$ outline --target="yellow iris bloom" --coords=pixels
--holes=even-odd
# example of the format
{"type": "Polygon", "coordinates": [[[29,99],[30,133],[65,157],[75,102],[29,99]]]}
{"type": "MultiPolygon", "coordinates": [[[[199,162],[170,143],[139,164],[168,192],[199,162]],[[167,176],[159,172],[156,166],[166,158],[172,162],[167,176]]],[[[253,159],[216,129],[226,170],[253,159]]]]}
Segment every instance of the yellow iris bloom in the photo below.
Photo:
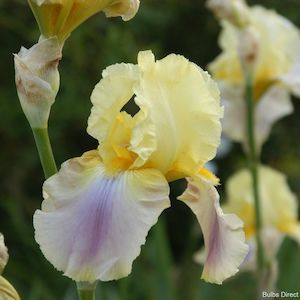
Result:
{"type": "MultiPolygon", "coordinates": [[[[268,10],[260,6],[255,6],[248,9],[248,24],[257,33],[259,40],[257,59],[254,69],[255,98],[258,100],[269,87],[276,82],[281,81],[281,77],[288,73],[298,63],[300,63],[300,34],[298,29],[289,21],[272,10],[268,10]]],[[[240,34],[240,29],[224,19],[221,23],[223,29],[220,38],[220,45],[222,49],[222,53],[209,65],[209,69],[215,79],[232,84],[243,84],[244,78],[238,51],[240,34]]]]}
{"type": "Polygon", "coordinates": [[[139,0],[27,0],[30,6],[40,28],[41,33],[45,38],[56,36],[61,43],[63,43],[73,30],[90,17],[98,12],[103,11],[109,17],[118,16],[122,16],[123,20],[130,20],[136,13],[139,6],[139,0]]]}
{"type": "MultiPolygon", "coordinates": [[[[300,245],[300,223],[298,219],[298,202],[295,196],[289,187],[285,176],[269,167],[260,165],[259,169],[259,183],[260,203],[262,218],[262,226],[261,230],[262,242],[264,246],[265,258],[270,264],[271,282],[275,283],[277,278],[277,263],[276,256],[285,235],[295,239],[300,245]]],[[[226,185],[226,189],[227,203],[222,206],[223,210],[228,213],[234,213],[243,220],[246,237],[250,250],[241,268],[244,270],[255,270],[257,265],[256,250],[256,241],[255,216],[251,174],[248,170],[244,169],[239,171],[230,178],[226,185]]]]}
{"type": "MultiPolygon", "coordinates": [[[[265,166],[260,166],[259,171],[261,208],[263,227],[266,227],[275,229],[283,234],[290,236],[295,239],[300,243],[300,224],[298,220],[298,209],[296,196],[293,194],[288,185],[285,176],[277,171],[265,166]]],[[[252,184],[250,172],[247,170],[241,170],[230,178],[226,186],[227,197],[228,203],[222,208],[227,212],[235,213],[244,221],[245,227],[246,238],[249,239],[255,234],[255,226],[254,203],[252,193],[252,184]]]]}
{"type": "Polygon", "coordinates": [[[209,69],[219,85],[225,110],[223,122],[223,132],[234,141],[239,142],[247,149],[246,130],[245,126],[246,110],[244,98],[245,87],[244,68],[251,68],[254,79],[254,98],[255,102],[254,115],[255,120],[254,125],[256,143],[258,151],[267,139],[274,123],[283,117],[293,112],[293,106],[290,98],[290,94],[300,97],[300,31],[288,20],[271,10],[266,9],[260,6],[247,7],[247,26],[242,29],[224,18],[221,22],[222,30],[219,42],[222,50],[221,54],[209,65],[209,69]]]}
{"type": "Polygon", "coordinates": [[[220,120],[222,113],[217,85],[211,79],[209,75],[196,65],[181,56],[172,54],[157,62],[150,51],[139,52],[138,64],[116,64],[104,70],[102,79],[96,86],[91,97],[93,107],[88,123],[88,133],[99,141],[99,149],[86,152],[80,157],[71,159],[64,163],[58,173],[47,180],[43,186],[44,200],[41,209],[34,214],[35,237],[47,259],[57,268],[76,281],[112,280],[126,276],[131,272],[132,262],[139,255],[141,246],[145,241],[148,231],[156,222],[162,211],[170,205],[168,182],[180,178],[188,177],[188,188],[179,198],[190,207],[195,214],[202,229],[206,246],[206,261],[202,276],[207,281],[219,283],[236,273],[248,250],[242,229],[243,225],[240,219],[233,215],[224,215],[219,204],[219,197],[214,185],[218,183],[218,179],[204,168],[204,164],[215,156],[221,133],[220,120]],[[122,109],[131,98],[140,109],[135,115],[131,115],[122,109]]]}

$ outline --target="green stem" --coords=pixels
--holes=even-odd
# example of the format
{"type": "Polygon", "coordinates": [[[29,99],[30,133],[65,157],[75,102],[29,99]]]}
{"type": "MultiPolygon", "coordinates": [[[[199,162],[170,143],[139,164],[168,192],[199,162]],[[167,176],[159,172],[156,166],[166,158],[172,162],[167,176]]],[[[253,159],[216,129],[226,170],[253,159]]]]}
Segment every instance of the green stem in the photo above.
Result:
{"type": "Polygon", "coordinates": [[[38,149],[39,156],[42,166],[44,173],[46,179],[58,172],[57,171],[57,169],[52,150],[49,138],[48,132],[48,128],[32,128],[33,133],[37,149],[38,149]]]}
{"type": "Polygon", "coordinates": [[[160,219],[153,229],[153,233],[155,245],[157,253],[156,255],[157,261],[158,272],[157,273],[157,279],[159,288],[159,292],[156,298],[157,299],[169,300],[173,300],[177,299],[176,292],[176,288],[175,288],[172,276],[172,256],[168,238],[167,233],[165,221],[164,219],[160,219]]]}
{"type": "Polygon", "coordinates": [[[80,300],[95,300],[95,292],[97,284],[97,282],[92,284],[85,282],[78,282],[77,285],[77,289],[79,297],[80,300]]]}
{"type": "Polygon", "coordinates": [[[261,235],[262,223],[261,210],[260,205],[259,184],[259,180],[258,165],[259,161],[257,153],[255,138],[254,123],[255,125],[254,114],[254,87],[253,80],[251,72],[246,72],[246,82],[245,93],[247,121],[248,152],[250,173],[251,171],[253,194],[254,198],[255,210],[255,223],[256,233],[257,255],[257,269],[259,285],[260,294],[261,296],[261,290],[264,278],[264,274],[265,262],[264,252],[261,235]]]}

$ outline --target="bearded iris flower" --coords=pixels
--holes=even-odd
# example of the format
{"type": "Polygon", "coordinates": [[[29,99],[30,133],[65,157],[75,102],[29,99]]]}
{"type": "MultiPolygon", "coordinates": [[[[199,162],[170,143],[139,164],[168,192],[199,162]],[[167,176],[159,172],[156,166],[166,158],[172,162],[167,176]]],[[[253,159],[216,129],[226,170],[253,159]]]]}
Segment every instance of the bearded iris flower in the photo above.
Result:
{"type": "Polygon", "coordinates": [[[28,0],[28,2],[38,23],[42,35],[47,38],[56,36],[62,44],[72,31],[87,19],[93,15],[101,11],[105,12],[106,16],[110,17],[121,16],[123,20],[129,20],[135,15],[139,7],[139,0],[28,0]]]}
{"type": "MultiPolygon", "coordinates": [[[[247,24],[258,38],[257,43],[252,44],[258,49],[248,49],[256,58],[252,68],[255,104],[255,133],[257,146],[260,147],[267,138],[274,122],[294,111],[290,98],[290,94],[300,97],[300,32],[292,23],[272,10],[268,10],[260,6],[253,7],[248,7],[247,20],[247,24]]],[[[225,110],[225,114],[223,122],[223,129],[225,134],[234,140],[240,142],[245,146],[247,143],[245,139],[245,122],[241,121],[245,119],[244,86],[245,79],[243,73],[243,68],[240,57],[239,52],[240,43],[243,32],[240,28],[225,20],[221,20],[223,29],[220,38],[220,45],[222,49],[222,53],[208,66],[213,76],[219,82],[221,93],[221,97],[224,102],[225,110]]]]}
{"type": "Polygon", "coordinates": [[[97,280],[107,281],[121,278],[130,274],[133,261],[139,254],[141,246],[145,241],[148,232],[155,223],[163,210],[170,206],[168,182],[181,178],[188,177],[188,188],[179,199],[186,203],[196,215],[202,228],[206,245],[206,261],[203,277],[207,281],[219,283],[236,273],[247,252],[241,220],[233,215],[224,215],[219,205],[219,197],[214,185],[218,183],[217,178],[204,168],[204,164],[215,156],[221,133],[220,119],[222,115],[217,87],[208,74],[196,65],[179,55],[170,55],[156,62],[151,51],[139,52],[137,65],[124,63],[111,66],[104,70],[102,79],[96,86],[91,97],[93,107],[88,122],[88,133],[99,141],[99,149],[86,152],[80,157],[71,159],[64,163],[58,173],[47,180],[43,187],[44,199],[41,210],[37,210],[34,216],[35,237],[47,259],[67,276],[77,281],[93,282],[97,280]],[[121,109],[132,97],[140,109],[133,117],[121,109]]]}

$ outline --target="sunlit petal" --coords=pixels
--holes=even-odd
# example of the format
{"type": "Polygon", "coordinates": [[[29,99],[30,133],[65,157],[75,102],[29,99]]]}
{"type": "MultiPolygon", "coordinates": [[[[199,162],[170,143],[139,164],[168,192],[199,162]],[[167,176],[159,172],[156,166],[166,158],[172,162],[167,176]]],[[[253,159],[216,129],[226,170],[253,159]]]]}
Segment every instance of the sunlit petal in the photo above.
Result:
{"type": "Polygon", "coordinates": [[[214,186],[208,181],[200,177],[196,177],[188,180],[188,186],[185,192],[178,198],[187,204],[192,210],[196,216],[201,226],[204,238],[205,248],[205,260],[202,278],[209,282],[221,284],[227,278],[238,272],[238,267],[243,261],[248,251],[248,247],[245,243],[245,237],[243,231],[243,223],[238,217],[232,214],[223,214],[219,204],[219,196],[214,186]]]}
{"type": "Polygon", "coordinates": [[[98,279],[104,281],[116,279],[126,276],[130,273],[133,260],[139,255],[141,245],[145,243],[146,236],[152,225],[156,223],[158,217],[163,210],[169,206],[169,185],[159,171],[153,169],[135,170],[119,173],[112,177],[107,175],[99,157],[96,151],[86,152],[82,157],[69,160],[63,164],[60,172],[47,180],[43,186],[45,200],[42,205],[42,210],[37,210],[34,216],[35,237],[47,259],[59,270],[63,271],[65,275],[77,281],[86,281],[93,282],[98,279]]]}

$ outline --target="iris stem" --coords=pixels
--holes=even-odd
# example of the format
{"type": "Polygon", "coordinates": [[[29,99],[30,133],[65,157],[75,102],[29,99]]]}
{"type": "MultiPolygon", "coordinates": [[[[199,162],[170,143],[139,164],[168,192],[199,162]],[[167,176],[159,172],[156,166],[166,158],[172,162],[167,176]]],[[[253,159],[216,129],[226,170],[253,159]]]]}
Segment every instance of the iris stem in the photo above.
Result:
{"type": "Polygon", "coordinates": [[[165,220],[161,219],[155,226],[153,229],[153,233],[155,245],[157,253],[157,257],[156,255],[158,269],[157,276],[159,290],[159,294],[157,295],[156,299],[170,300],[177,300],[176,292],[176,288],[175,288],[172,276],[172,256],[168,238],[165,220]]]}
{"type": "Polygon", "coordinates": [[[263,286],[264,277],[265,261],[264,250],[262,242],[261,232],[262,226],[262,222],[260,202],[259,185],[259,175],[258,168],[259,160],[256,147],[255,133],[254,128],[255,123],[254,114],[254,108],[255,104],[254,99],[254,85],[253,81],[252,72],[247,71],[249,72],[245,72],[246,78],[245,77],[246,84],[245,89],[246,111],[248,147],[248,151],[249,167],[251,173],[253,194],[254,198],[255,214],[256,241],[257,247],[257,269],[258,283],[259,297],[261,297],[261,293],[263,286]]]}
{"type": "Polygon", "coordinates": [[[57,169],[53,154],[49,137],[48,132],[48,128],[32,128],[33,133],[40,160],[44,173],[46,179],[58,172],[57,169]]]}
{"type": "Polygon", "coordinates": [[[80,300],[95,300],[95,294],[97,283],[97,282],[91,284],[87,282],[78,282],[77,285],[77,289],[79,297],[80,300]]]}

